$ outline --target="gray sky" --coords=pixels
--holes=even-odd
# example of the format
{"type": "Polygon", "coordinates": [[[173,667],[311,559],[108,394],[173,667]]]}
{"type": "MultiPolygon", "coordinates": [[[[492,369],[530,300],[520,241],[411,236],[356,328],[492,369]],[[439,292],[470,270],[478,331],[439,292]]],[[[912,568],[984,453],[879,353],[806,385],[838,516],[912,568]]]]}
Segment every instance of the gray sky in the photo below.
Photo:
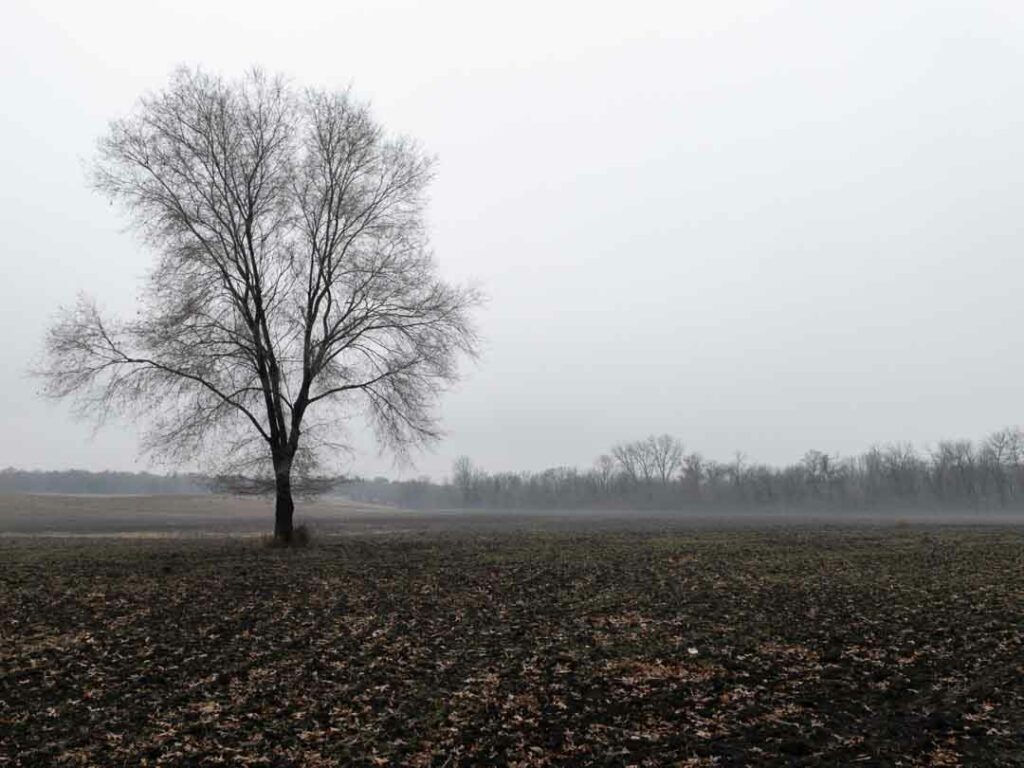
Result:
{"type": "MultiPolygon", "coordinates": [[[[461,453],[489,470],[588,464],[615,442],[668,431],[714,459],[742,450],[755,460],[788,463],[810,448],[851,454],[879,441],[911,440],[921,446],[946,437],[977,437],[1004,425],[1024,423],[1024,257],[1024,6],[1016,2],[718,2],[714,3],[464,2],[50,2],[7,0],[0,5],[0,173],[2,388],[0,466],[142,469],[132,425],[114,423],[94,436],[62,406],[42,401],[25,375],[55,309],[85,289],[109,309],[128,312],[150,257],[123,228],[118,212],[87,188],[83,168],[108,120],[125,114],[144,91],[163,87],[181,62],[233,77],[255,63],[309,85],[355,88],[389,129],[414,136],[441,159],[430,212],[434,244],[445,276],[479,281],[490,298],[481,320],[486,352],[442,405],[448,438],[403,473],[442,476],[461,453]]],[[[358,439],[353,471],[396,473],[367,440],[358,439]]]]}

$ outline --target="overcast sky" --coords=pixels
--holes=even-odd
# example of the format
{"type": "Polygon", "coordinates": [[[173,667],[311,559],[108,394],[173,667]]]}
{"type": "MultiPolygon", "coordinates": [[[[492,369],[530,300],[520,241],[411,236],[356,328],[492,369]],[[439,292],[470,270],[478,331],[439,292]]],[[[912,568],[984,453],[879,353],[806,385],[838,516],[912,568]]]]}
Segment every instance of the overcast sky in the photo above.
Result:
{"type": "MultiPolygon", "coordinates": [[[[413,136],[440,159],[429,215],[441,270],[450,279],[478,281],[490,299],[480,318],[485,353],[442,403],[447,439],[402,473],[443,476],[460,453],[489,470],[586,465],[616,442],[667,431],[713,459],[741,450],[757,461],[790,462],[810,448],[852,454],[873,444],[907,439],[923,447],[945,437],[979,437],[1001,426],[1024,423],[1024,6],[1017,2],[629,2],[222,2],[183,0],[111,3],[5,1],[0,6],[0,255],[1,467],[143,469],[132,424],[114,423],[98,433],[72,420],[66,407],[41,400],[26,373],[56,308],[84,289],[109,310],[129,313],[151,257],[123,228],[124,219],[86,185],[84,169],[108,120],[127,114],[141,93],[163,87],[182,62],[233,78],[255,63],[309,85],[354,88],[388,129],[413,136]]],[[[353,472],[398,474],[366,439],[357,439],[353,472]]]]}

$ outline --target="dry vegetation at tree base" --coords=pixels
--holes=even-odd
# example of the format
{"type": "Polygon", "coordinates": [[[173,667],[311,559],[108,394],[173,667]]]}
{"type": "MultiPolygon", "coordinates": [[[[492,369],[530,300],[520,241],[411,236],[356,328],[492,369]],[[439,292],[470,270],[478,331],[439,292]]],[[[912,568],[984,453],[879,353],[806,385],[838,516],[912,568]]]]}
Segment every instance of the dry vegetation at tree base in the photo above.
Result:
{"type": "Polygon", "coordinates": [[[1022,765],[1024,755],[1024,538],[1018,530],[901,529],[649,532],[327,537],[303,551],[271,550],[243,540],[65,541],[15,538],[0,542],[0,765],[737,765],[1022,765]]]}

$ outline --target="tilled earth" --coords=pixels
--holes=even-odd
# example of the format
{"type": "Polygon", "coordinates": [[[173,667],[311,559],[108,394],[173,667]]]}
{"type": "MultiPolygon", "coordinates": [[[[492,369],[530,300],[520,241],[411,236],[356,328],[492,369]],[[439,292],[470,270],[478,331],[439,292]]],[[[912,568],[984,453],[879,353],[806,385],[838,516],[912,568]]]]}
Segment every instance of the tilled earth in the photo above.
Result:
{"type": "Polygon", "coordinates": [[[1024,765],[1024,537],[1018,529],[909,529],[467,534],[323,537],[307,550],[274,551],[253,540],[0,540],[0,765],[604,765],[1024,765]]]}

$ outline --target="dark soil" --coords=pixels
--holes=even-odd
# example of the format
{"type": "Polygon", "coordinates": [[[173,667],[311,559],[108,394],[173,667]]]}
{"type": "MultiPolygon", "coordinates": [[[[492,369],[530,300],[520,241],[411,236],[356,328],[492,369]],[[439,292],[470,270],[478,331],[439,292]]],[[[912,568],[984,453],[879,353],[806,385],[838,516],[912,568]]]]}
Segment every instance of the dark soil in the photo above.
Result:
{"type": "Polygon", "coordinates": [[[283,551],[236,539],[128,540],[0,539],[0,765],[637,765],[1024,765],[1024,537],[1019,529],[907,529],[478,534],[434,533],[323,537],[309,550],[283,551]]]}

